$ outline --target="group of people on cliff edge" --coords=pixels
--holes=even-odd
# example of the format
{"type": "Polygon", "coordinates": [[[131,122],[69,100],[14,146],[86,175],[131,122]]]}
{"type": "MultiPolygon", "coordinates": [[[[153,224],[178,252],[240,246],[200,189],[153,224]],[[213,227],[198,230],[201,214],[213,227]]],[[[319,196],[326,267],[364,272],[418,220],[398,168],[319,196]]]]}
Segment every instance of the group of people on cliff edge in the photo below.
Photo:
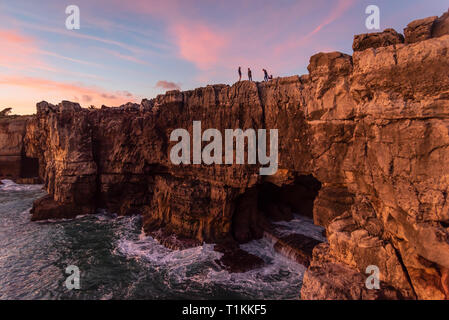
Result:
{"type": "MultiPolygon", "coordinates": [[[[273,79],[273,75],[268,75],[268,73],[266,69],[262,69],[262,70],[264,74],[264,81],[268,81],[273,79]]],[[[249,81],[253,81],[252,76],[252,72],[250,68],[248,66],[248,79],[249,81]]],[[[239,82],[241,81],[242,75],[241,67],[239,65],[238,72],[239,78],[239,82]]]]}

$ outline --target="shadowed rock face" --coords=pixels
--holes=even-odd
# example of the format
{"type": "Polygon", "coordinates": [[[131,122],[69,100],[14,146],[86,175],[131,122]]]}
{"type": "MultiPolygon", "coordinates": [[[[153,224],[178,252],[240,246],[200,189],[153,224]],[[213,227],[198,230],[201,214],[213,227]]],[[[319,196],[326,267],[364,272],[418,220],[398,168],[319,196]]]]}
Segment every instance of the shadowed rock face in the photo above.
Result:
{"type": "MultiPolygon", "coordinates": [[[[24,147],[28,158],[39,158],[39,170],[50,196],[34,203],[33,219],[69,217],[103,208],[122,215],[142,214],[146,233],[158,230],[203,242],[236,241],[243,242],[262,236],[266,218],[286,219],[297,206],[313,215],[314,221],[326,228],[328,243],[316,245],[304,282],[302,298],[373,299],[398,298],[443,299],[449,297],[449,208],[447,197],[449,186],[449,41],[446,15],[433,21],[429,32],[429,19],[409,25],[404,44],[399,35],[388,32],[387,39],[381,34],[356,37],[354,56],[337,52],[317,54],[310,59],[309,75],[275,79],[266,83],[240,82],[232,86],[216,85],[185,92],[173,91],[138,105],[128,104],[119,108],[83,109],[76,104],[65,102],[57,106],[39,102],[37,115],[27,123],[24,147]],[[192,123],[201,120],[203,129],[279,129],[279,169],[274,176],[260,176],[258,165],[174,165],[169,161],[170,132],[181,127],[192,133],[192,123]],[[364,285],[366,268],[375,264],[380,270],[381,291],[367,290],[364,285]],[[265,186],[270,186],[282,193],[268,200],[265,186]],[[297,181],[308,176],[313,177],[317,187],[297,181]]],[[[250,265],[259,265],[252,257],[241,257],[250,265]]],[[[227,258],[240,253],[223,249],[227,258]]]]}
{"type": "Polygon", "coordinates": [[[34,118],[27,116],[0,116],[0,178],[14,179],[16,182],[31,183],[38,182],[38,160],[29,158],[24,155],[24,147],[23,140],[26,130],[27,122],[32,120],[34,118]]]}
{"type": "Polygon", "coordinates": [[[2,118],[0,122],[0,176],[3,177],[16,178],[20,176],[20,166],[22,147],[22,142],[25,131],[26,120],[21,118],[14,119],[8,118],[2,118]]]}

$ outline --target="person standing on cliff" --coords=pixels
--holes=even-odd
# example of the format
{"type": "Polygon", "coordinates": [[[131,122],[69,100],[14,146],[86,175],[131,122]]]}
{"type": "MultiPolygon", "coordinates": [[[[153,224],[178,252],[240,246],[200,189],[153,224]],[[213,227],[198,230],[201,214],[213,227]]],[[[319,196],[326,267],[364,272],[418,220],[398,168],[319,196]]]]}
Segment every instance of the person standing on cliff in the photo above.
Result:
{"type": "Polygon", "coordinates": [[[250,68],[248,68],[248,79],[249,81],[253,81],[252,78],[252,72],[250,68]]]}
{"type": "Polygon", "coordinates": [[[241,81],[242,73],[240,65],[238,69],[239,79],[239,83],[241,81]]]}
{"type": "Polygon", "coordinates": [[[264,74],[264,81],[268,81],[268,74],[266,69],[262,69],[264,74]]]}

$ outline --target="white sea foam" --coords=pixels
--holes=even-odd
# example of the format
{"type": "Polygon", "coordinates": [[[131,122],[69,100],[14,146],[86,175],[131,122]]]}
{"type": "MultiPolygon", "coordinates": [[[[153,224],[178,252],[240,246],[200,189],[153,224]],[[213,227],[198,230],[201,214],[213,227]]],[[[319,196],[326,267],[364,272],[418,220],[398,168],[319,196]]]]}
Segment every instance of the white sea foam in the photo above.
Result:
{"type": "Polygon", "coordinates": [[[96,213],[94,214],[84,214],[78,215],[73,218],[66,218],[50,219],[40,220],[35,222],[41,224],[55,223],[68,222],[70,221],[83,220],[86,218],[93,218],[97,221],[93,223],[102,223],[102,221],[109,221],[111,220],[124,218],[126,217],[117,217],[117,215],[108,213],[105,209],[98,209],[96,213]]]}
{"type": "Polygon", "coordinates": [[[122,238],[118,241],[115,253],[127,256],[148,264],[151,268],[166,272],[166,286],[175,286],[182,283],[192,286],[204,286],[211,285],[229,288],[238,293],[248,294],[255,298],[288,298],[292,299],[299,298],[299,291],[305,267],[284,257],[275,251],[271,242],[265,239],[257,240],[241,246],[242,249],[260,257],[265,261],[265,266],[242,273],[231,273],[221,268],[215,261],[221,258],[222,254],[215,251],[213,243],[183,250],[171,250],[164,247],[151,237],[142,234],[138,240],[130,240],[122,238]]]}
{"type": "Polygon", "coordinates": [[[0,191],[38,191],[42,189],[43,185],[39,185],[37,184],[33,185],[21,184],[17,184],[10,180],[4,179],[6,180],[1,180],[2,184],[0,184],[0,191]]]}
{"type": "Polygon", "coordinates": [[[315,239],[319,241],[326,242],[327,240],[323,234],[324,228],[320,226],[315,225],[312,219],[304,216],[298,215],[294,215],[293,220],[287,222],[287,221],[276,222],[273,224],[280,227],[275,230],[282,236],[284,236],[296,233],[302,234],[315,239]]]}
{"type": "MultiPolygon", "coordinates": [[[[121,219],[114,219],[117,215],[110,214],[104,210],[99,210],[96,215],[80,216],[73,220],[95,219],[94,224],[110,224],[117,240],[113,254],[122,256],[136,261],[141,264],[151,277],[155,276],[162,281],[164,287],[163,292],[171,292],[183,297],[185,292],[195,292],[200,297],[207,297],[210,292],[225,292],[236,297],[282,299],[298,299],[305,267],[281,255],[274,250],[273,243],[266,239],[252,241],[241,246],[243,250],[258,256],[264,260],[264,266],[244,273],[230,273],[215,262],[223,255],[215,251],[213,243],[183,250],[169,250],[151,237],[142,234],[137,238],[136,227],[140,226],[139,217],[128,217],[121,219]]],[[[281,222],[277,224],[282,233],[302,233],[322,240],[321,229],[313,225],[312,220],[298,216],[290,222],[281,222]]],[[[40,191],[43,185],[19,185],[9,180],[3,180],[0,186],[0,191],[40,191]]],[[[127,289],[131,296],[140,290],[140,284],[132,282],[127,289]]],[[[104,299],[110,299],[111,292],[104,294],[104,299]]],[[[47,222],[62,222],[59,220],[47,222]]]]}

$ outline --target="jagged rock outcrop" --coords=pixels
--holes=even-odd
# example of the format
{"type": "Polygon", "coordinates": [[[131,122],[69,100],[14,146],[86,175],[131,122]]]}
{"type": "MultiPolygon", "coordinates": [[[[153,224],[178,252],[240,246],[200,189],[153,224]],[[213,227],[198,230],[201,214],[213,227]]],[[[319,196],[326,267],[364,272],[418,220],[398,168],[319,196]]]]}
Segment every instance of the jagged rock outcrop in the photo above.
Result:
{"type": "Polygon", "coordinates": [[[405,40],[406,43],[413,43],[425,40],[442,36],[447,35],[449,31],[449,9],[448,12],[444,13],[441,17],[435,16],[417,20],[410,22],[404,30],[405,40]]]}
{"type": "Polygon", "coordinates": [[[389,46],[391,45],[404,43],[404,36],[398,33],[393,29],[387,29],[382,32],[357,35],[354,38],[353,47],[353,51],[361,51],[365,50],[369,48],[376,48],[389,46]]]}
{"type": "Polygon", "coordinates": [[[423,19],[416,20],[408,24],[404,31],[405,39],[406,43],[413,43],[425,40],[432,38],[432,32],[433,26],[438,17],[434,16],[423,19]]]}
{"type": "Polygon", "coordinates": [[[432,37],[438,37],[443,36],[449,34],[449,10],[445,13],[435,21],[433,26],[432,33],[432,37]]]}
{"type": "Polygon", "coordinates": [[[401,295],[400,291],[388,284],[381,281],[379,290],[369,290],[366,285],[367,276],[350,266],[340,262],[337,258],[332,255],[327,244],[318,244],[313,251],[313,258],[309,267],[303,279],[303,286],[301,292],[301,298],[308,300],[388,300],[409,298],[401,295]]]}
{"type": "MultiPolygon", "coordinates": [[[[68,102],[55,106],[42,102],[34,119],[28,121],[24,145],[27,157],[39,159],[39,170],[50,195],[36,202],[32,212],[33,219],[71,217],[104,208],[122,215],[142,214],[145,232],[159,230],[199,241],[217,242],[226,241],[244,242],[262,236],[271,219],[288,219],[293,211],[313,216],[315,223],[325,226],[328,243],[316,246],[303,282],[302,297],[310,299],[440,299],[449,298],[449,206],[447,200],[449,188],[449,39],[446,14],[440,18],[411,23],[406,31],[406,43],[393,31],[355,37],[353,56],[337,52],[317,54],[310,59],[309,75],[275,79],[266,83],[240,82],[232,86],[216,85],[185,92],[173,91],[136,105],[88,110],[68,102]],[[279,129],[279,169],[274,176],[259,176],[259,165],[173,165],[168,157],[171,149],[170,133],[177,128],[187,129],[192,134],[192,121],[201,121],[202,128],[231,129],[279,129]],[[380,269],[381,290],[369,290],[365,287],[366,269],[371,264],[380,269]]],[[[246,257],[250,264],[259,264],[251,257],[246,257]]],[[[229,258],[237,252],[224,250],[229,258]]]]}
{"type": "MultiPolygon", "coordinates": [[[[327,235],[329,243],[324,255],[333,257],[333,262],[321,260],[323,255],[318,254],[304,280],[302,295],[306,298],[326,298],[326,295],[338,294],[344,287],[337,285],[332,289],[332,279],[338,278],[345,285],[353,276],[344,269],[349,266],[363,275],[368,264],[379,266],[384,286],[397,288],[401,298],[438,299],[448,298],[447,262],[448,252],[448,218],[446,169],[448,164],[445,159],[448,151],[448,79],[446,75],[449,66],[447,58],[449,36],[444,36],[406,45],[402,44],[356,52],[353,56],[353,69],[350,92],[357,106],[351,146],[346,158],[341,165],[346,175],[346,188],[356,196],[350,210],[327,224],[327,235]],[[326,290],[317,287],[320,277],[327,285],[326,290]]],[[[356,298],[365,297],[362,289],[358,287],[358,291],[345,298],[356,298]]]]}

